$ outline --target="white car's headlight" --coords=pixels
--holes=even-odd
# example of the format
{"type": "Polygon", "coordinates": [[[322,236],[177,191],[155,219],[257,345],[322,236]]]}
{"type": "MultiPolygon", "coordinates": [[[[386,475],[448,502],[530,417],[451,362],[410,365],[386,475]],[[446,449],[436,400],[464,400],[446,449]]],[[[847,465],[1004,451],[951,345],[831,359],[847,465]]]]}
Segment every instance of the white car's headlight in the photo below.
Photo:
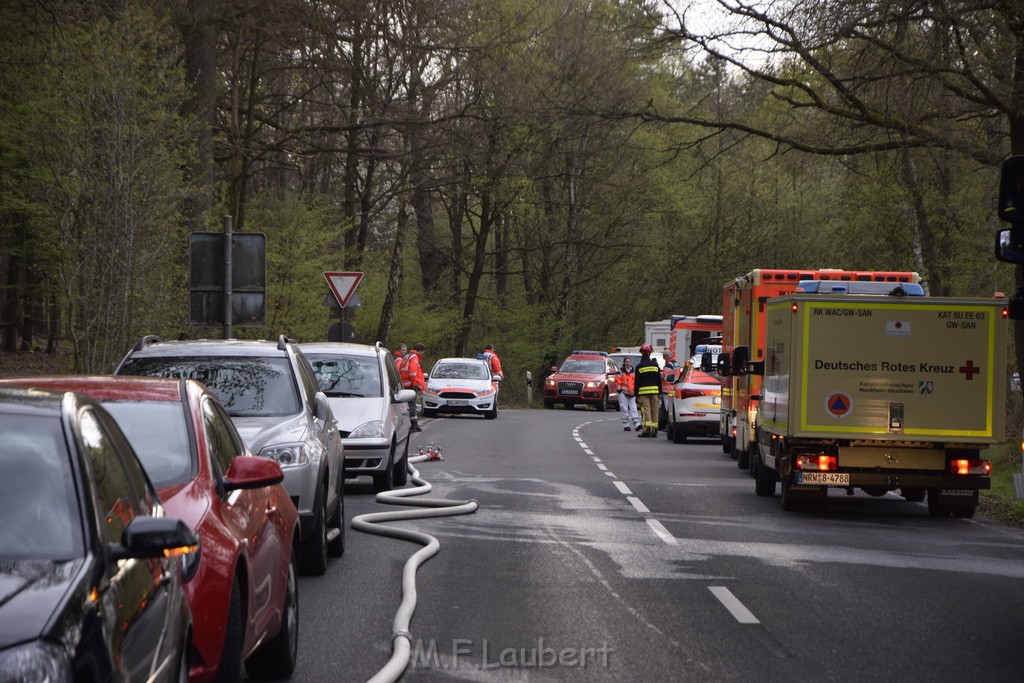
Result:
{"type": "Polygon", "coordinates": [[[475,394],[479,397],[487,396],[495,392],[493,388],[484,389],[476,390],[475,394]]]}
{"type": "Polygon", "coordinates": [[[64,648],[54,643],[39,640],[32,643],[4,650],[0,654],[0,681],[72,681],[71,660],[64,648]]]}
{"type": "Polygon", "coordinates": [[[349,434],[348,438],[357,438],[384,437],[384,427],[383,422],[379,420],[375,420],[360,425],[349,434]]]}
{"type": "Polygon", "coordinates": [[[298,465],[307,463],[310,459],[310,447],[308,443],[295,443],[291,444],[284,444],[269,446],[262,449],[259,454],[262,457],[266,457],[274,460],[284,467],[298,465]]]}
{"type": "Polygon", "coordinates": [[[439,392],[439,388],[435,386],[427,385],[423,392],[425,394],[435,395],[436,396],[439,392]]]}

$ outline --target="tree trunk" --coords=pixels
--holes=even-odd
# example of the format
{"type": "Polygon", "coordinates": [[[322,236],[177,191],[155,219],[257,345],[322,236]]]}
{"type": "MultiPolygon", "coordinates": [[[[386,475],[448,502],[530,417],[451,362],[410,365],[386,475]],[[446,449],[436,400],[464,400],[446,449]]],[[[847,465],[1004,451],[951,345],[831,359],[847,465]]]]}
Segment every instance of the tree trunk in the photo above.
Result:
{"type": "Polygon", "coordinates": [[[216,123],[215,105],[216,101],[215,75],[216,71],[216,36],[215,25],[217,6],[216,0],[188,0],[186,14],[182,19],[184,23],[179,25],[184,41],[184,63],[186,78],[193,92],[193,100],[185,104],[186,111],[194,115],[202,122],[196,140],[196,158],[189,163],[188,176],[195,187],[185,207],[185,219],[191,230],[200,231],[208,229],[206,218],[214,206],[215,200],[216,171],[213,147],[213,133],[216,123]]]}

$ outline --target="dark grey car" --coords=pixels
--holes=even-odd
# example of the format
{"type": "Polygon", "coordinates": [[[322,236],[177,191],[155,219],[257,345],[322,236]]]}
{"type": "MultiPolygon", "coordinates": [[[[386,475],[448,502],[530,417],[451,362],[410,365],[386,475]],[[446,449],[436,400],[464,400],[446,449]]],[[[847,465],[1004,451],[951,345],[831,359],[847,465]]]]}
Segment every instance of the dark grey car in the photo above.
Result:
{"type": "Polygon", "coordinates": [[[299,512],[302,538],[302,568],[307,573],[321,575],[326,571],[327,555],[340,556],[344,553],[343,446],[342,439],[326,396],[319,390],[316,378],[308,362],[296,344],[282,336],[277,342],[236,340],[162,341],[154,337],[145,337],[123,360],[114,374],[196,379],[207,385],[221,400],[240,434],[253,454],[274,459],[281,465],[285,478],[283,483],[299,512]]]}

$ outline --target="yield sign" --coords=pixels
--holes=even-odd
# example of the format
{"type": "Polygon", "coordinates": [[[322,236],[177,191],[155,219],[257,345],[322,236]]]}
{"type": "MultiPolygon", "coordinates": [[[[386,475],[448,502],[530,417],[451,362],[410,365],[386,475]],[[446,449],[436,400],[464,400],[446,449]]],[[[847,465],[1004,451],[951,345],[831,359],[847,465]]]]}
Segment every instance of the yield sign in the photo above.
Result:
{"type": "Polygon", "coordinates": [[[363,272],[324,272],[325,277],[331,290],[338,302],[341,308],[345,308],[363,276],[363,272]]]}

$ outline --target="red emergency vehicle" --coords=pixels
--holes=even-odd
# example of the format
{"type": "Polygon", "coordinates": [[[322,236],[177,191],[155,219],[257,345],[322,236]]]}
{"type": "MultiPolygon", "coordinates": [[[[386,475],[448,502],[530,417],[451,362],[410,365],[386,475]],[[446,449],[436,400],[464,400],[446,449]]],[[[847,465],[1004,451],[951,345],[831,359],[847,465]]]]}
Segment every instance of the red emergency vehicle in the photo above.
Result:
{"type": "Polygon", "coordinates": [[[921,278],[916,272],[852,271],[832,269],[802,270],[756,269],[725,284],[723,290],[722,351],[718,358],[717,373],[722,381],[722,389],[720,417],[722,449],[736,459],[739,469],[750,469],[750,452],[756,445],[757,410],[761,395],[761,374],[732,374],[732,364],[741,358],[734,358],[737,347],[750,363],[765,360],[765,305],[769,298],[793,293],[801,280],[867,281],[901,283],[919,283],[921,278]]]}

